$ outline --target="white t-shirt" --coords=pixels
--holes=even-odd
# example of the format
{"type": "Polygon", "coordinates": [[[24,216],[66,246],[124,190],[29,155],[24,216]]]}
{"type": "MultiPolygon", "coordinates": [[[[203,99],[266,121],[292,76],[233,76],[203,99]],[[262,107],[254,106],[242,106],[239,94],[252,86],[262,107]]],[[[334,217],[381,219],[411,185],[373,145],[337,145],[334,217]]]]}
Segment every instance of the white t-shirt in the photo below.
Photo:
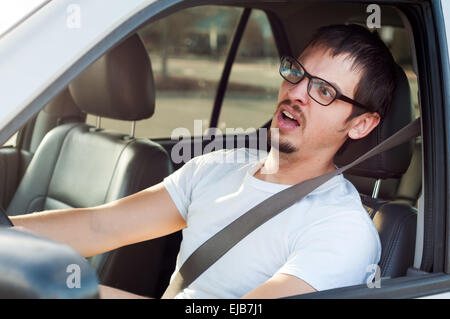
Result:
{"type": "MultiPolygon", "coordinates": [[[[303,280],[319,291],[334,288],[365,283],[367,278],[373,271],[368,269],[369,265],[378,264],[381,253],[381,246],[378,234],[374,225],[361,203],[359,194],[352,184],[340,174],[320,186],[301,200],[262,225],[242,240],[174,298],[239,298],[265,282],[278,273],[293,275],[303,280]]],[[[261,154],[247,149],[222,150],[193,158],[182,167],[164,180],[164,184],[183,218],[187,221],[187,226],[182,232],[183,237],[172,280],[186,259],[203,243],[237,218],[267,198],[290,186],[262,181],[253,176],[260,167],[263,160],[261,154]]]]}

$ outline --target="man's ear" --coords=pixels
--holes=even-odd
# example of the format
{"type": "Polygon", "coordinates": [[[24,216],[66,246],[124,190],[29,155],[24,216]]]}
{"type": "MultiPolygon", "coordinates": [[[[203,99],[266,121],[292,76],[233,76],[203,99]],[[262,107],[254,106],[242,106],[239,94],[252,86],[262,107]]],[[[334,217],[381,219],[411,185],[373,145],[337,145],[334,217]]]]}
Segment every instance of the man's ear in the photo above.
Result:
{"type": "Polygon", "coordinates": [[[360,139],[368,135],[379,123],[381,119],[378,113],[365,113],[357,117],[352,120],[351,127],[348,133],[349,138],[354,139],[360,139]]]}

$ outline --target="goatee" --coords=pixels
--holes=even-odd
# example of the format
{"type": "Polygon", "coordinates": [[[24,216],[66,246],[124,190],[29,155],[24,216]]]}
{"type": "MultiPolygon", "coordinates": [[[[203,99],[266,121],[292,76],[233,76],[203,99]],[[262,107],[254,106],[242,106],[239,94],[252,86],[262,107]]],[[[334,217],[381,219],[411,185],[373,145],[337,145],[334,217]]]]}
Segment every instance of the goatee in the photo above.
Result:
{"type": "Polygon", "coordinates": [[[271,132],[270,128],[268,133],[267,140],[267,144],[271,147],[273,147],[279,151],[279,152],[287,154],[293,153],[297,151],[297,149],[295,146],[288,142],[283,142],[278,139],[278,141],[272,141],[271,138],[271,132]]]}

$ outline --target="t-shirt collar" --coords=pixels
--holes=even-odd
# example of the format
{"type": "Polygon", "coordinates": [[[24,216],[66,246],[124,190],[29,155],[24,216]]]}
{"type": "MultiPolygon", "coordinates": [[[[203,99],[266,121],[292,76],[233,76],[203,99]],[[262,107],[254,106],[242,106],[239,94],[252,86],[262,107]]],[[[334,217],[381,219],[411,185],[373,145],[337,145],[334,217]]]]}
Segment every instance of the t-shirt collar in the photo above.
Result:
{"type": "MultiPolygon", "coordinates": [[[[253,176],[262,166],[264,164],[265,158],[262,159],[251,164],[248,169],[246,175],[245,182],[254,187],[260,190],[272,193],[276,193],[283,190],[288,188],[293,185],[284,184],[280,184],[271,182],[263,181],[253,176]]],[[[326,191],[332,188],[337,184],[344,178],[342,174],[339,174],[321,185],[311,192],[310,194],[315,194],[326,191]]],[[[335,165],[336,169],[338,167],[335,165]]]]}

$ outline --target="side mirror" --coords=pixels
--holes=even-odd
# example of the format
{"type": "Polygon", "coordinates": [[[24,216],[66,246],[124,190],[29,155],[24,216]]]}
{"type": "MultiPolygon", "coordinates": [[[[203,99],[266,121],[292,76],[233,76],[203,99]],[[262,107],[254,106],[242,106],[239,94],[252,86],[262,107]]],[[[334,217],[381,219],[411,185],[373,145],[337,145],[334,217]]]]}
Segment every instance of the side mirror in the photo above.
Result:
{"type": "Polygon", "coordinates": [[[0,228],[0,298],[24,298],[28,299],[35,298],[43,299],[50,298],[64,299],[69,298],[81,299],[90,298],[99,298],[98,283],[95,271],[90,265],[88,261],[67,245],[30,233],[8,228],[0,228]]]}

